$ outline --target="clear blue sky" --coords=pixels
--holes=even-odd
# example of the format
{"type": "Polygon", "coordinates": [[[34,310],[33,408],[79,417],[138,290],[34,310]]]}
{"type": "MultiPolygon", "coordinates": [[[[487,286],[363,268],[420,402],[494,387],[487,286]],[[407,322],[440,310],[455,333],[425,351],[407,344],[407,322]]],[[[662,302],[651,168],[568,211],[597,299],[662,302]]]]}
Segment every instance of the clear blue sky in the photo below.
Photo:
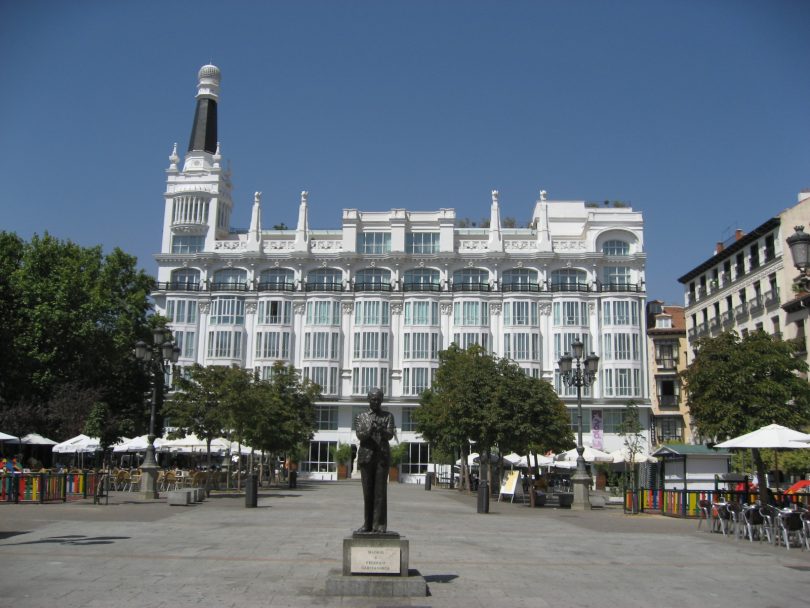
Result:
{"type": "Polygon", "coordinates": [[[810,1],[744,0],[463,2],[459,1],[139,2],[3,0],[0,6],[0,228],[28,237],[45,231],[86,245],[121,246],[152,274],[161,234],[165,172],[173,141],[185,151],[193,117],[197,69],[210,60],[223,70],[218,129],[224,158],[232,162],[235,201],[234,226],[248,226],[253,191],[263,191],[263,222],[295,224],[299,191],[309,190],[312,228],[339,228],[342,207],[368,210],[456,208],[458,215],[476,219],[488,215],[491,189],[500,189],[503,214],[527,221],[540,188],[559,199],[627,201],[645,214],[649,297],[682,303],[682,288],[677,278],[711,255],[714,244],[739,228],[748,231],[796,201],[797,192],[810,184],[810,1]]]}

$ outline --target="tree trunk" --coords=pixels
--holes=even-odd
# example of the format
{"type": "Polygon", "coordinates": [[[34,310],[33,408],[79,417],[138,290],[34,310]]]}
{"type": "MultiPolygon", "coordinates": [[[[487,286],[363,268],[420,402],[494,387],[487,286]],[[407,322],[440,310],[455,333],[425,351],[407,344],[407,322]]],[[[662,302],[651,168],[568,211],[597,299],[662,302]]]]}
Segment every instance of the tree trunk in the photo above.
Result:
{"type": "Polygon", "coordinates": [[[758,481],[758,488],[760,503],[764,505],[770,504],[768,487],[767,486],[767,479],[765,471],[765,464],[763,460],[759,449],[754,448],[752,451],[752,459],[756,469],[758,481]]]}

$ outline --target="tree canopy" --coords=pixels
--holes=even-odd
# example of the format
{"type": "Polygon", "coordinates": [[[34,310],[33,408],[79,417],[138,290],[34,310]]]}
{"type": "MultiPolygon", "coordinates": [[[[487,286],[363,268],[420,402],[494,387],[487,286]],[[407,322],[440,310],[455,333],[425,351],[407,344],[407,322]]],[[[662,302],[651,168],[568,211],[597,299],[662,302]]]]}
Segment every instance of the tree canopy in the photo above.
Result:
{"type": "Polygon", "coordinates": [[[100,247],[85,247],[47,235],[33,237],[28,243],[13,233],[0,232],[0,333],[5,355],[0,360],[0,422],[5,430],[16,433],[39,432],[63,439],[82,430],[94,402],[105,402],[109,407],[109,416],[124,432],[133,433],[145,426],[144,392],[148,389],[148,378],[138,367],[131,354],[134,342],[149,335],[148,316],[152,309],[147,297],[153,287],[153,279],[137,268],[136,258],[116,249],[104,256],[100,247]]]}
{"type": "Polygon", "coordinates": [[[477,346],[464,350],[452,345],[438,356],[440,361],[432,388],[423,393],[420,406],[414,414],[418,430],[427,441],[443,450],[461,447],[469,441],[475,442],[483,455],[496,446],[503,452],[518,452],[568,449],[573,443],[567,410],[548,382],[527,376],[515,363],[505,359],[498,359],[477,346]]]}

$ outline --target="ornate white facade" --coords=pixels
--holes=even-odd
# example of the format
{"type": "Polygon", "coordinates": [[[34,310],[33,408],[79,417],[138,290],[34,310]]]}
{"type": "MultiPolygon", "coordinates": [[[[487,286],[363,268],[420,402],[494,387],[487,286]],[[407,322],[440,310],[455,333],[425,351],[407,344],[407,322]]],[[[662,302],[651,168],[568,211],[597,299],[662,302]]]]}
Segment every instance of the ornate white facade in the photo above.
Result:
{"type": "Polygon", "coordinates": [[[350,427],[370,388],[381,386],[398,426],[399,440],[413,444],[403,470],[405,480],[418,479],[430,457],[414,432],[411,414],[438,366],[438,352],[454,342],[463,347],[476,343],[497,355],[515,360],[527,373],[553,383],[575,413],[575,392],[562,386],[556,376],[557,360],[577,338],[601,357],[599,378],[583,397],[585,442],[590,442],[590,411],[600,411],[605,427],[604,450],[622,446],[615,432],[621,411],[630,399],[640,404],[646,420],[649,404],[645,326],[645,260],[642,215],[628,207],[595,205],[574,201],[550,201],[542,191],[527,228],[501,228],[498,191],[491,192],[491,216],[488,228],[459,228],[453,208],[421,213],[400,208],[377,212],[344,209],[339,229],[317,230],[309,228],[308,193],[302,191],[296,229],[270,231],[262,226],[262,193],[254,196],[249,231],[229,231],[232,204],[229,176],[221,167],[219,145],[209,145],[216,134],[199,135],[200,129],[211,129],[210,107],[218,102],[219,70],[207,65],[200,72],[199,99],[208,100],[208,125],[201,124],[199,106],[191,143],[180,170],[176,147],[170,158],[166,191],[162,248],[158,256],[158,287],[153,295],[159,312],[167,316],[182,350],[180,365],[238,364],[269,374],[275,360],[290,363],[321,386],[324,400],[318,406],[320,428],[302,472],[325,478],[334,477],[334,464],[328,461],[328,443],[357,441],[350,427]],[[208,140],[208,150],[194,142],[208,140]]]}

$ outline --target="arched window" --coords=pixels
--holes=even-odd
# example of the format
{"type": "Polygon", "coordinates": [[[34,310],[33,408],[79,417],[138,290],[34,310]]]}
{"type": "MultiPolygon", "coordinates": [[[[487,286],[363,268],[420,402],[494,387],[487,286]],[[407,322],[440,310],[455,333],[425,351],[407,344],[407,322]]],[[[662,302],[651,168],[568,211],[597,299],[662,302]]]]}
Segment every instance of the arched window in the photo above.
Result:
{"type": "Polygon", "coordinates": [[[391,291],[391,274],[388,269],[367,268],[359,271],[355,274],[354,281],[354,291],[391,291]]]}
{"type": "Polygon", "coordinates": [[[173,271],[171,275],[171,283],[170,288],[180,290],[195,291],[199,289],[200,279],[200,271],[196,269],[182,268],[173,271]]]}
{"type": "Polygon", "coordinates": [[[636,291],[637,285],[632,280],[632,271],[630,267],[614,266],[609,266],[603,268],[603,281],[602,290],[619,291],[636,291]]]}
{"type": "Polygon", "coordinates": [[[605,255],[612,256],[626,256],[630,254],[630,246],[628,242],[622,240],[615,239],[606,241],[603,245],[602,251],[605,255]]]}
{"type": "Polygon", "coordinates": [[[216,271],[213,276],[212,289],[216,290],[243,291],[247,289],[247,274],[246,270],[237,268],[228,268],[216,271]]]}
{"type": "Polygon", "coordinates": [[[440,274],[438,270],[430,268],[419,268],[406,271],[403,277],[403,291],[440,291],[440,274]]]}
{"type": "Polygon", "coordinates": [[[306,291],[342,291],[342,280],[343,276],[341,270],[334,268],[321,268],[310,271],[307,275],[306,280],[306,291]]]}
{"type": "Polygon", "coordinates": [[[490,291],[489,280],[489,273],[486,269],[472,268],[466,268],[453,273],[453,291],[490,291]]]}
{"type": "Polygon", "coordinates": [[[538,274],[536,270],[521,268],[514,268],[503,272],[501,276],[501,287],[502,291],[539,291],[538,278],[538,274]]]}
{"type": "Polygon", "coordinates": [[[551,287],[552,291],[588,291],[587,274],[584,270],[568,268],[552,271],[551,276],[551,287]]]}
{"type": "Polygon", "coordinates": [[[286,268],[275,268],[262,271],[258,288],[259,290],[280,291],[292,291],[294,288],[294,271],[286,268]]]}

